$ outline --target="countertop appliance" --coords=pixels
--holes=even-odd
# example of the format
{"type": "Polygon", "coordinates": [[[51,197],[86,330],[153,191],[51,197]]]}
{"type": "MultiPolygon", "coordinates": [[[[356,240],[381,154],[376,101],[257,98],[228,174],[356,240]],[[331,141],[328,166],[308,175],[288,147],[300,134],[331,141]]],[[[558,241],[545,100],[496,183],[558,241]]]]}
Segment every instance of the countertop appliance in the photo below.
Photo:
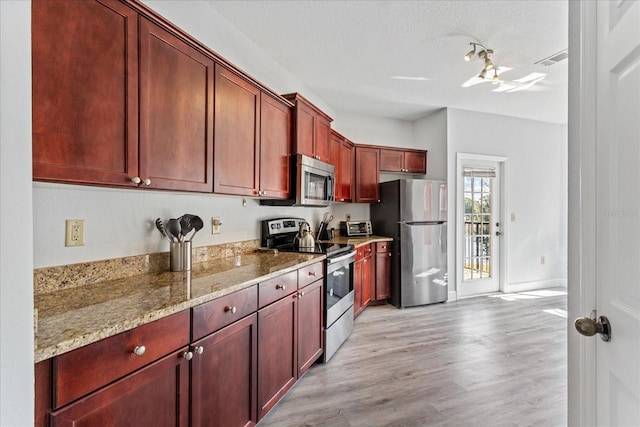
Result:
{"type": "Polygon", "coordinates": [[[390,302],[400,308],[447,301],[448,296],[447,249],[447,189],[445,181],[434,181],[411,179],[404,179],[382,183],[380,187],[381,203],[371,205],[371,221],[377,233],[393,238],[392,247],[391,278],[391,295],[390,302]]]}
{"type": "Polygon", "coordinates": [[[325,346],[322,361],[327,362],[350,335],[353,329],[354,308],[353,265],[355,254],[355,246],[348,244],[336,244],[328,242],[316,242],[313,248],[296,247],[295,240],[301,225],[306,223],[305,219],[289,217],[261,221],[261,243],[263,247],[274,249],[285,252],[306,252],[322,254],[326,255],[325,265],[324,292],[324,313],[323,317],[324,339],[325,346]]]}
{"type": "Polygon", "coordinates": [[[293,157],[293,170],[296,172],[291,174],[293,179],[292,186],[295,191],[294,197],[285,200],[273,199],[260,200],[261,205],[284,206],[301,206],[320,207],[333,205],[335,194],[335,166],[318,160],[302,154],[298,154],[293,157]]]}
{"type": "Polygon", "coordinates": [[[367,220],[363,220],[361,221],[340,221],[340,227],[341,235],[350,237],[355,236],[368,236],[372,234],[372,226],[371,221],[367,220]]]}

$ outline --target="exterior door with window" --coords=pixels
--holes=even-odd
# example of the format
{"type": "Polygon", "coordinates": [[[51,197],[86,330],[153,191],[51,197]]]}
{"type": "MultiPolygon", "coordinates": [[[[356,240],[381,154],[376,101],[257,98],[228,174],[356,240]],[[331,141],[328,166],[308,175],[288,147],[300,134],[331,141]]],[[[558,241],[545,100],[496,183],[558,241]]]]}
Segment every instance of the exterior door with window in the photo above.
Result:
{"type": "Polygon", "coordinates": [[[461,172],[462,190],[462,202],[463,209],[462,222],[458,229],[462,236],[463,240],[460,257],[459,282],[458,296],[463,297],[494,292],[498,292],[500,288],[499,263],[500,255],[500,248],[499,241],[501,233],[500,204],[500,164],[493,162],[477,162],[467,161],[462,164],[461,172]]]}

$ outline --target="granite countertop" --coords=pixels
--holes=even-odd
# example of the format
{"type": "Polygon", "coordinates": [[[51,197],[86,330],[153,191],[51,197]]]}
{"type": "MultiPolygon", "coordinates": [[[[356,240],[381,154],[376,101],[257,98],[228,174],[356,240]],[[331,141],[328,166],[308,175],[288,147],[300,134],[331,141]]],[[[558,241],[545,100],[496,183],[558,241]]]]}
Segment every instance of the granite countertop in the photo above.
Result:
{"type": "Polygon", "coordinates": [[[353,244],[356,248],[362,246],[372,243],[379,242],[389,241],[393,241],[393,238],[375,235],[371,235],[369,236],[355,237],[337,236],[326,242],[330,242],[340,244],[353,244]]]}
{"type": "Polygon", "coordinates": [[[165,272],[141,274],[124,278],[104,281],[90,285],[35,294],[35,363],[131,329],[225,295],[254,285],[261,281],[292,271],[324,259],[324,255],[281,253],[259,253],[234,256],[194,264],[190,272],[165,272]]]}

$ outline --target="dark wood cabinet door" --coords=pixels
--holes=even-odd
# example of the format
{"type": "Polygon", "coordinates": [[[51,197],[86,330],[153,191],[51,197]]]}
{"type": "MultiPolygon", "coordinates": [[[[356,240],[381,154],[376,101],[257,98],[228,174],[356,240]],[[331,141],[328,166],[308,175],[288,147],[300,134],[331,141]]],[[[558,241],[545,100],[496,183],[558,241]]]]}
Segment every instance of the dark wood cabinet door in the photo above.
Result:
{"type": "Polygon", "coordinates": [[[427,152],[408,152],[410,151],[404,153],[404,165],[405,171],[411,173],[415,173],[426,174],[427,170],[427,152]]]}
{"type": "Polygon", "coordinates": [[[291,168],[292,134],[291,128],[292,112],[291,107],[282,103],[266,93],[262,93],[261,98],[260,137],[260,190],[264,192],[261,196],[288,199],[291,193],[291,168]]]}
{"type": "Polygon", "coordinates": [[[380,171],[397,172],[404,172],[404,158],[403,151],[398,150],[384,149],[380,149],[380,171]]]}
{"type": "Polygon", "coordinates": [[[296,104],[295,132],[296,138],[296,153],[304,154],[311,157],[315,157],[315,137],[316,113],[312,108],[303,103],[298,101],[296,104]]]}
{"type": "Polygon", "coordinates": [[[181,356],[187,347],[137,371],[52,414],[52,426],[125,426],[129,425],[150,426],[189,426],[189,362],[181,356]]]}
{"type": "Polygon", "coordinates": [[[371,300],[372,296],[372,292],[374,288],[374,284],[373,279],[375,279],[373,272],[374,263],[374,259],[370,254],[362,260],[363,264],[362,269],[362,296],[361,301],[362,309],[366,308],[369,304],[371,300]]]}
{"type": "Polygon", "coordinates": [[[338,200],[345,202],[352,202],[354,189],[353,183],[354,179],[354,162],[355,156],[354,145],[348,141],[344,141],[340,148],[340,175],[337,184],[339,189],[340,199],[338,200]]]}
{"type": "Polygon", "coordinates": [[[297,373],[298,378],[304,374],[322,354],[324,348],[323,341],[323,280],[318,280],[298,291],[298,345],[297,364],[298,368],[297,373]]]}
{"type": "Polygon", "coordinates": [[[295,383],[297,375],[296,349],[297,345],[297,292],[281,299],[258,311],[258,419],[262,418],[295,383]]]}
{"type": "Polygon", "coordinates": [[[226,194],[257,196],[259,187],[259,155],[260,151],[259,128],[260,106],[260,89],[224,67],[217,65],[216,70],[215,97],[215,135],[214,176],[214,192],[226,194]]]}
{"type": "Polygon", "coordinates": [[[375,274],[375,300],[387,300],[390,296],[390,286],[391,252],[376,253],[375,274]]]}
{"type": "Polygon", "coordinates": [[[165,30],[145,19],[140,19],[140,179],[150,179],[150,188],[212,192],[213,134],[213,60],[165,30]]]}
{"type": "Polygon", "coordinates": [[[341,148],[344,138],[335,131],[331,131],[331,134],[329,144],[329,159],[328,163],[334,166],[335,170],[335,202],[344,202],[341,191],[341,187],[340,185],[342,172],[341,167],[340,156],[341,148]]]}
{"type": "Polygon", "coordinates": [[[37,180],[132,186],[131,178],[138,175],[138,37],[137,13],[119,1],[111,0],[72,2],[65,0],[33,0],[32,5],[32,84],[33,178],[37,180]]]}
{"type": "Polygon", "coordinates": [[[315,125],[315,144],[314,151],[317,159],[321,161],[329,163],[330,161],[330,136],[331,130],[330,125],[330,121],[323,116],[317,115],[315,125]]]}
{"type": "Polygon", "coordinates": [[[375,148],[355,146],[355,164],[356,169],[355,174],[356,190],[355,195],[357,203],[375,203],[379,202],[379,149],[375,148]]]}
{"type": "Polygon", "coordinates": [[[221,426],[228,427],[251,426],[257,424],[257,406],[256,402],[257,380],[257,314],[252,314],[194,343],[192,349],[202,348],[202,353],[194,351],[191,369],[191,404],[192,412],[191,427],[206,427],[221,426]]]}
{"type": "Polygon", "coordinates": [[[362,298],[363,276],[363,259],[354,261],[354,319],[363,311],[362,298]]]}

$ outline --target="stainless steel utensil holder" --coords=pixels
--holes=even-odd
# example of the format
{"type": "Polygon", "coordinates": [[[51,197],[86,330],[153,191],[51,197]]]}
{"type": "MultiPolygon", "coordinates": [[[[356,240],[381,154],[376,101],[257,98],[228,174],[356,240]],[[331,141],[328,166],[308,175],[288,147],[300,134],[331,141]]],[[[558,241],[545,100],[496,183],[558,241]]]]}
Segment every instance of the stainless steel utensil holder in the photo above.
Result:
{"type": "Polygon", "coordinates": [[[183,242],[170,242],[170,271],[187,271],[191,270],[192,262],[192,241],[185,241],[183,242]]]}

